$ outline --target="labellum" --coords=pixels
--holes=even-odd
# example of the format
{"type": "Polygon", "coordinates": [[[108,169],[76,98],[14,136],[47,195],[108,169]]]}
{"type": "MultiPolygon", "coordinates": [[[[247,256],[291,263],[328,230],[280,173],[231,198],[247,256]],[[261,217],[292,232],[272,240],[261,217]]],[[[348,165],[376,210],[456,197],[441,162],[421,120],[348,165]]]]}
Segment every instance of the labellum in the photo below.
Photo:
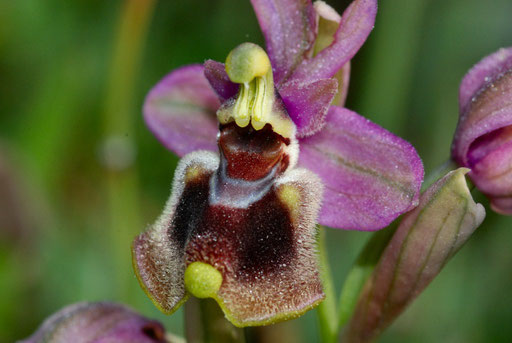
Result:
{"type": "Polygon", "coordinates": [[[211,297],[217,301],[230,321],[237,326],[262,325],[297,316],[319,303],[324,297],[318,272],[315,248],[316,221],[323,190],[321,180],[309,170],[295,167],[298,157],[298,144],[295,135],[296,129],[274,87],[270,62],[264,50],[254,44],[244,43],[231,52],[226,61],[226,71],[231,81],[240,84],[237,96],[224,103],[217,112],[219,123],[218,143],[219,154],[203,151],[190,153],[182,159],[176,171],[172,195],[160,219],[146,232],[136,238],[133,248],[135,269],[141,284],[155,304],[164,312],[171,313],[191,294],[200,298],[211,297]]]}

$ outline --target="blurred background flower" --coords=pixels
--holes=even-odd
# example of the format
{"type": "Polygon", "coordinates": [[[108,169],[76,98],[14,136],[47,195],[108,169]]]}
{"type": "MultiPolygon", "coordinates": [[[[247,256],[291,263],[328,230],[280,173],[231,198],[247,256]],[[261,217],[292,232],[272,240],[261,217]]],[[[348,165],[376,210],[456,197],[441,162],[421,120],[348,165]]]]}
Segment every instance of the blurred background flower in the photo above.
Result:
{"type": "Polygon", "coordinates": [[[511,106],[512,92],[512,47],[500,49],[484,58],[467,73],[461,83],[459,98],[460,116],[452,147],[453,159],[460,165],[471,168],[471,177],[477,188],[486,194],[491,200],[491,206],[496,212],[508,215],[512,215],[512,142],[512,110],[511,106]]]}
{"type": "Polygon", "coordinates": [[[103,302],[91,303],[83,302],[69,305],[48,317],[39,327],[35,333],[19,343],[41,343],[45,342],[60,343],[67,343],[71,342],[80,343],[173,343],[167,339],[164,327],[157,321],[146,318],[125,306],[115,303],[103,302]]]}
{"type": "MultiPolygon", "coordinates": [[[[221,61],[233,47],[247,40],[263,45],[263,40],[249,1],[229,0],[150,1],[144,0],[119,1],[77,0],[72,2],[28,0],[20,1],[0,0],[0,137],[17,159],[11,164],[20,183],[21,198],[36,221],[27,221],[31,248],[21,255],[11,235],[13,226],[6,221],[0,222],[0,290],[5,296],[0,301],[0,342],[11,342],[30,335],[45,318],[66,304],[86,300],[108,299],[123,302],[150,318],[157,318],[172,332],[182,334],[182,312],[168,318],[158,312],[140,289],[132,272],[129,249],[131,240],[158,216],[169,193],[169,187],[177,160],[152,136],[143,123],[141,109],[144,97],[152,86],[169,71],[187,63],[201,63],[208,58],[221,61]],[[108,156],[121,156],[114,161],[108,156]]],[[[498,48],[512,45],[512,3],[507,0],[396,0],[380,2],[375,28],[366,43],[353,60],[347,106],[412,143],[422,157],[427,173],[447,158],[458,117],[457,95],[461,79],[476,62],[498,48]]],[[[382,336],[382,342],[410,341],[419,342],[472,342],[509,341],[512,337],[512,303],[510,270],[512,266],[512,219],[489,212],[485,222],[425,292],[382,336]]],[[[331,258],[337,289],[369,235],[365,233],[327,230],[331,258]]],[[[317,327],[314,313],[309,313],[292,323],[304,342],[316,341],[317,327]]],[[[351,1],[332,0],[327,2],[340,13],[351,1]]],[[[484,196],[476,196],[475,201],[488,205],[484,196]]]]}

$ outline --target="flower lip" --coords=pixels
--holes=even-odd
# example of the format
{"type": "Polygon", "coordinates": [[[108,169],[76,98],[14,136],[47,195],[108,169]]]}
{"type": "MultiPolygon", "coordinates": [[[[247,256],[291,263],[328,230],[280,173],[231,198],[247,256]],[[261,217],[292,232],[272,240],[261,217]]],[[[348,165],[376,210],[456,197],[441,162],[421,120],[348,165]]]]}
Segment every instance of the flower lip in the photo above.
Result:
{"type": "MultiPolygon", "coordinates": [[[[215,184],[225,185],[223,173],[218,173],[219,158],[210,152],[197,152],[184,157],[176,170],[172,196],[161,217],[148,231],[140,235],[133,244],[134,268],[141,284],[155,304],[165,312],[170,313],[177,309],[190,293],[214,298],[222,308],[230,321],[239,326],[261,325],[295,317],[317,305],[323,296],[315,255],[315,219],[319,209],[322,187],[320,180],[311,172],[299,168],[290,170],[278,178],[272,176],[261,186],[258,181],[238,180],[228,192],[228,196],[240,190],[243,201],[252,196],[263,186],[261,197],[252,199],[247,205],[211,202],[211,195],[215,184]],[[197,277],[190,268],[197,261],[202,268],[206,265],[211,278],[197,277]],[[218,278],[214,270],[219,271],[222,277],[218,278]],[[214,291],[221,280],[220,289],[214,291]]],[[[220,195],[224,201],[227,195],[220,195]]]]}
{"type": "Polygon", "coordinates": [[[193,153],[181,161],[177,171],[171,199],[160,220],[149,230],[138,237],[133,244],[134,267],[142,286],[157,305],[166,312],[172,312],[191,294],[201,298],[210,297],[217,301],[234,325],[256,325],[294,317],[316,305],[324,297],[314,254],[315,224],[323,188],[319,178],[307,171],[293,168],[297,145],[293,137],[287,138],[275,132],[274,127],[267,123],[260,131],[251,126],[239,127],[235,121],[220,125],[218,142],[220,153],[215,163],[206,152],[193,153]]]}

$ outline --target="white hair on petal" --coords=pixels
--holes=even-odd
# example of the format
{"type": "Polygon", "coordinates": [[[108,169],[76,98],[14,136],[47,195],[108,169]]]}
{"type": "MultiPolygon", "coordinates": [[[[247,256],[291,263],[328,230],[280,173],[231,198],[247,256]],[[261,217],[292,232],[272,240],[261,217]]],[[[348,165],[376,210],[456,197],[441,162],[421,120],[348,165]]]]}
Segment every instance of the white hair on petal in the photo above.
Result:
{"type": "Polygon", "coordinates": [[[179,200],[183,192],[185,185],[185,176],[187,169],[195,165],[199,166],[208,171],[216,171],[219,165],[219,158],[218,154],[210,151],[202,150],[198,151],[192,152],[183,157],[179,162],[175,170],[174,177],[171,190],[171,194],[166,203],[162,213],[154,224],[152,230],[165,230],[168,228],[169,220],[171,220],[173,216],[179,200]]]}
{"type": "Polygon", "coordinates": [[[308,170],[301,168],[288,170],[274,182],[275,191],[279,192],[280,187],[291,187],[300,193],[298,217],[292,222],[293,244],[295,255],[290,261],[279,265],[277,270],[262,276],[250,282],[243,282],[229,273],[224,276],[224,283],[219,293],[220,302],[224,305],[226,316],[233,322],[241,326],[267,324],[273,322],[271,318],[289,319],[297,316],[319,303],[324,297],[320,276],[317,256],[316,235],[317,230],[316,221],[320,207],[323,193],[323,185],[319,177],[308,170]]]}
{"type": "Polygon", "coordinates": [[[205,171],[210,172],[218,168],[219,158],[215,153],[207,151],[198,151],[189,154],[182,158],[175,171],[171,194],[161,215],[149,229],[136,238],[133,245],[133,251],[135,259],[136,272],[141,283],[157,306],[167,313],[171,313],[184,298],[186,294],[183,278],[185,269],[184,252],[168,233],[177,207],[185,187],[186,172],[191,167],[196,166],[205,171]]]}
{"type": "Polygon", "coordinates": [[[291,184],[301,189],[303,200],[301,210],[301,226],[308,227],[316,224],[320,208],[322,203],[324,186],[322,180],[314,173],[304,168],[297,168],[286,172],[283,176],[276,180],[275,186],[278,187],[285,184],[291,184]]]}
{"type": "Polygon", "coordinates": [[[290,140],[289,144],[285,147],[284,151],[289,157],[289,164],[286,170],[289,171],[293,169],[296,165],[298,161],[299,156],[299,152],[300,150],[298,141],[296,137],[296,127],[294,127],[294,131],[289,138],[290,140]]]}

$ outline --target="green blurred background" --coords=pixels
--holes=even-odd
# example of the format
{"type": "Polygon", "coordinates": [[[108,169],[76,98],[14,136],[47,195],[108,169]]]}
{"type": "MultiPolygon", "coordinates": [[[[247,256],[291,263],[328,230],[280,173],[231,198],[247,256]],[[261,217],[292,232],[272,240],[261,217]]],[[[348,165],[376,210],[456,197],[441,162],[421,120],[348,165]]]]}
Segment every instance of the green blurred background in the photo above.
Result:
{"type": "MultiPolygon", "coordinates": [[[[230,49],[244,41],[264,43],[248,0],[131,0],[127,1],[79,0],[0,0],[0,342],[11,342],[29,335],[45,317],[67,304],[85,300],[113,300],[126,303],[149,316],[161,319],[172,332],[182,334],[182,309],[170,317],[160,314],[144,295],[132,273],[129,247],[133,237],[158,216],[170,191],[170,185],[177,159],[148,132],[141,118],[141,108],[146,92],[169,71],[187,63],[200,63],[209,58],[223,61],[230,49]]],[[[413,143],[429,172],[447,158],[458,115],[457,98],[459,82],[468,69],[485,55],[512,44],[512,0],[382,0],[375,27],[367,43],[354,59],[347,106],[413,143]]],[[[512,220],[489,212],[485,223],[433,283],[382,337],[383,342],[512,342],[512,220]]],[[[331,261],[338,289],[368,234],[328,229],[331,261]]],[[[316,342],[317,322],[313,311],[297,320],[280,326],[295,332],[297,342],[316,342]]],[[[327,1],[341,13],[350,1],[327,1]]],[[[488,206],[487,200],[478,194],[476,199],[488,206]]]]}

